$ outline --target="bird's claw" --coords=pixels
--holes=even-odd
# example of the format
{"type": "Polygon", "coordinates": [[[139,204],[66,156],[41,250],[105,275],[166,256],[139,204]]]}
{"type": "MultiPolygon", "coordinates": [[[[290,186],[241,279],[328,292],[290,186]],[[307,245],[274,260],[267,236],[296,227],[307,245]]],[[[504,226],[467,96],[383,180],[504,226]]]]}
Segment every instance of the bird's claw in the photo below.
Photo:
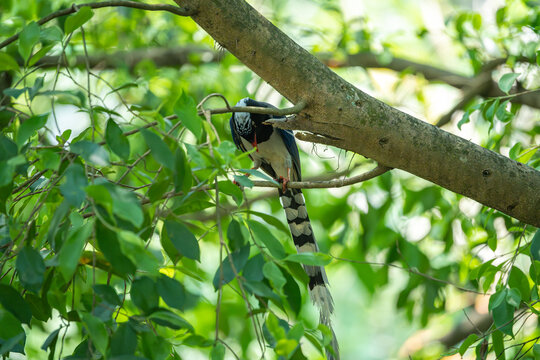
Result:
{"type": "Polygon", "coordinates": [[[286,192],[288,182],[291,181],[287,178],[282,177],[284,176],[280,176],[278,180],[282,185],[282,188],[283,192],[286,192]]]}

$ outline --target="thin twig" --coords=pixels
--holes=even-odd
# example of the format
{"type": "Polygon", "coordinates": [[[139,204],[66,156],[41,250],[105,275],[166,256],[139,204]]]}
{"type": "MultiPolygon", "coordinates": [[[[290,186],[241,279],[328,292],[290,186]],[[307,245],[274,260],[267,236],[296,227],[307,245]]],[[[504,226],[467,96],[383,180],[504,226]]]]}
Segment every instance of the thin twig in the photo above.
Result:
{"type": "MultiPolygon", "coordinates": [[[[109,7],[123,7],[134,8],[149,11],[165,11],[181,16],[190,16],[196,14],[196,9],[184,8],[166,4],[151,4],[141,3],[133,1],[120,0],[118,1],[108,1],[89,3],[77,4],[77,6],[72,6],[52,13],[40,19],[37,23],[38,25],[42,25],[56,18],[68,15],[77,12],[78,9],[82,7],[88,7],[95,9],[109,7]]],[[[0,43],[0,50],[18,39],[21,32],[19,32],[0,43]]]]}
{"type": "MultiPolygon", "coordinates": [[[[354,184],[368,180],[383,174],[392,169],[392,168],[380,165],[371,170],[356,176],[348,178],[336,179],[325,181],[312,181],[290,182],[287,183],[287,188],[298,189],[327,188],[338,188],[354,184]]],[[[258,187],[275,187],[277,188],[283,186],[280,184],[276,184],[269,181],[253,181],[253,186],[258,187]]]]}
{"type": "Polygon", "coordinates": [[[198,112],[199,115],[203,115],[203,111],[209,111],[212,115],[216,114],[220,114],[236,112],[245,112],[257,114],[265,114],[269,115],[282,116],[296,114],[303,110],[307,104],[304,100],[300,100],[298,103],[291,107],[282,109],[270,108],[257,107],[249,106],[237,106],[224,108],[210,109],[203,109],[198,112]]]}

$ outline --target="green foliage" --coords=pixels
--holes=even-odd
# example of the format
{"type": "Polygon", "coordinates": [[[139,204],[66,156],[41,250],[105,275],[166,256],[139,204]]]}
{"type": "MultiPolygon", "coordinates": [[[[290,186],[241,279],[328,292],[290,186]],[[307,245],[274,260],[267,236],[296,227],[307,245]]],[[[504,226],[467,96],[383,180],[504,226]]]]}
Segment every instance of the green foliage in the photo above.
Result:
{"type": "MultiPolygon", "coordinates": [[[[3,40],[19,32],[19,40],[0,50],[0,341],[0,355],[25,354],[28,358],[107,359],[182,359],[195,352],[209,359],[266,357],[280,359],[321,359],[330,345],[331,330],[319,325],[307,295],[308,280],[302,265],[326,266],[336,307],[335,326],[345,358],[395,358],[401,344],[418,327],[447,331],[464,316],[456,307],[467,306],[481,294],[489,295],[488,311],[495,324],[483,334],[471,334],[451,351],[431,344],[409,356],[416,359],[438,358],[445,352],[467,356],[485,351],[498,358],[538,355],[538,328],[522,325],[526,315],[538,315],[540,268],[540,232],[493,210],[478,208],[465,198],[395,170],[368,182],[337,190],[305,190],[306,203],[320,250],[314,254],[297,254],[276,193],[262,193],[253,183],[260,179],[277,183],[259,170],[252,170],[249,155],[237,152],[228,131],[229,114],[212,116],[211,124],[198,115],[196,104],[210,93],[223,93],[231,105],[244,96],[265,97],[267,85],[229,54],[220,53],[211,61],[198,50],[212,51],[216,44],[188,18],[124,7],[95,9],[87,7],[39,26],[37,20],[68,5],[63,1],[32,1],[0,3],[0,36],[3,40]],[[127,61],[134,50],[158,47],[186,47],[190,52],[182,66],[161,66],[146,57],[134,65],[127,61]],[[86,55],[98,56],[124,50],[127,55],[88,66],[86,55]],[[60,56],[62,62],[51,67],[40,63],[49,56],[60,56]],[[391,333],[394,339],[385,348],[373,340],[391,333]]],[[[534,89],[539,53],[532,34],[537,34],[540,16],[533,2],[509,1],[489,16],[477,9],[457,9],[452,2],[444,2],[449,47],[442,56],[430,38],[439,36],[419,18],[412,4],[384,3],[384,18],[400,19],[395,26],[409,29],[395,34],[375,18],[378,7],[370,4],[360,16],[337,1],[309,2],[306,20],[298,18],[298,3],[275,0],[265,5],[272,20],[318,57],[333,54],[329,65],[339,64],[353,53],[370,51],[383,66],[399,56],[456,69],[462,74],[481,74],[496,52],[504,60],[505,74],[495,74],[501,97],[477,97],[469,102],[457,127],[474,131],[482,145],[532,167],[540,166],[538,146],[534,141],[540,129],[523,117],[538,119],[538,112],[522,111],[513,92],[534,89]]],[[[383,82],[374,71],[350,67],[336,72],[394,105],[411,105],[431,121],[428,85],[421,78],[412,85],[409,69],[383,82]],[[380,87],[391,81],[391,89],[380,87]]],[[[373,167],[372,161],[318,145],[311,153],[301,153],[305,179],[351,169],[355,174],[373,167]]],[[[225,107],[218,97],[206,101],[204,108],[225,107]]]]}

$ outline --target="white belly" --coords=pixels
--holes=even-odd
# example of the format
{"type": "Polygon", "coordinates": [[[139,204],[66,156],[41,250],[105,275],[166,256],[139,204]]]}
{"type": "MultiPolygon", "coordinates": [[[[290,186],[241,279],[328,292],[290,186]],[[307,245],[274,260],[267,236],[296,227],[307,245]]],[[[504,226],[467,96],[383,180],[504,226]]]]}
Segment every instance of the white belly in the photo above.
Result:
{"type": "MultiPolygon", "coordinates": [[[[292,167],[292,159],[281,137],[277,134],[273,133],[269,140],[258,144],[258,150],[250,154],[254,162],[254,165],[257,169],[263,161],[270,164],[278,177],[289,178],[292,167]]],[[[243,138],[241,139],[245,147],[248,151],[253,149],[253,145],[243,138]]]]}

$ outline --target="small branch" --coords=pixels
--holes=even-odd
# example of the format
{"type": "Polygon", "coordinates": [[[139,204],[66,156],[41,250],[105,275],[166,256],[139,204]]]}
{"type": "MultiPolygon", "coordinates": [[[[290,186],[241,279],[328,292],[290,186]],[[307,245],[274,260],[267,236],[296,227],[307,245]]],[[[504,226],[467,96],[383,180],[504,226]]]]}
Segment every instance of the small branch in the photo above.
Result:
{"type": "Polygon", "coordinates": [[[225,108],[211,109],[203,109],[198,112],[199,115],[203,115],[203,112],[209,112],[213,115],[216,114],[220,114],[238,112],[245,112],[257,114],[265,114],[278,116],[282,116],[296,114],[303,110],[306,105],[306,101],[301,100],[292,107],[281,109],[268,108],[248,106],[246,107],[239,107],[237,106],[225,108]]]}
{"type": "Polygon", "coordinates": [[[479,96],[483,94],[488,91],[492,82],[490,73],[484,73],[483,75],[478,77],[471,85],[470,87],[465,90],[461,99],[450,111],[441,117],[435,125],[436,126],[440,127],[450,122],[452,116],[455,112],[460,110],[464,108],[474,97],[479,96]]]}
{"type": "MultiPolygon", "coordinates": [[[[91,68],[108,69],[114,69],[127,66],[129,69],[133,69],[138,63],[144,60],[153,62],[156,67],[173,67],[178,68],[186,64],[202,64],[214,62],[218,60],[218,53],[212,50],[197,46],[187,46],[178,48],[146,48],[129,51],[121,51],[110,53],[92,54],[87,58],[91,68]],[[192,55],[196,55],[194,60],[192,55]]],[[[54,56],[45,56],[34,65],[44,68],[56,67],[59,62],[62,67],[77,67],[85,65],[85,57],[79,54],[68,64],[64,57],[54,56]]]]}
{"type": "MultiPolygon", "coordinates": [[[[292,182],[287,183],[287,188],[300,189],[327,188],[338,188],[354,184],[368,180],[383,174],[392,169],[383,165],[379,165],[371,170],[356,176],[350,178],[336,179],[325,181],[314,181],[292,182]]],[[[253,185],[256,187],[274,187],[279,188],[281,184],[277,185],[269,181],[253,181],[253,185]]]]}
{"type": "MultiPolygon", "coordinates": [[[[82,7],[88,6],[93,9],[108,7],[123,7],[134,8],[149,11],[165,11],[181,16],[190,16],[195,14],[197,10],[187,7],[181,7],[165,4],[149,4],[132,1],[122,0],[115,0],[111,1],[107,1],[90,3],[77,4],[77,6],[72,6],[52,13],[40,19],[37,23],[38,25],[42,25],[56,18],[68,15],[77,12],[82,7]]],[[[21,32],[19,32],[0,43],[0,50],[18,39],[21,32]]]]}

